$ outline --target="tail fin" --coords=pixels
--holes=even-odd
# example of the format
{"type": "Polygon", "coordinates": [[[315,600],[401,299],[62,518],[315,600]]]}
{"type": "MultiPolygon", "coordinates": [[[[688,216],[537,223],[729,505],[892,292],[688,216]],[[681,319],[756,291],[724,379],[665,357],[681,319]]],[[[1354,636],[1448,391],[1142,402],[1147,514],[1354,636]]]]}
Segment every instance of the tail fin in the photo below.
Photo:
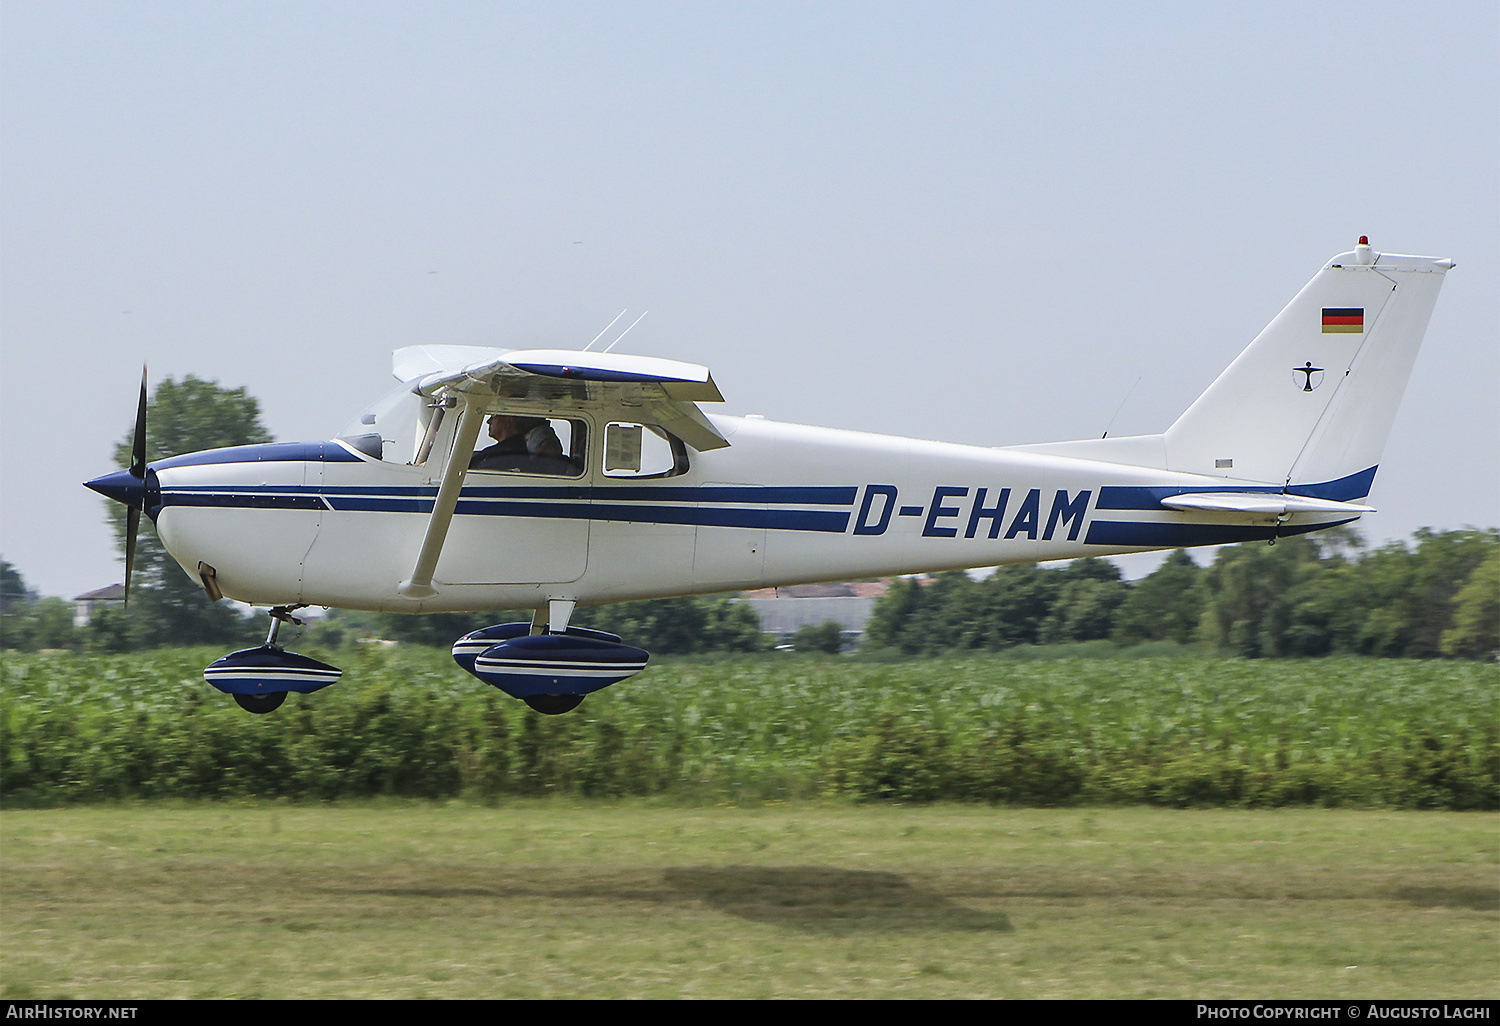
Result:
{"type": "Polygon", "coordinates": [[[1163,435],[1167,469],[1275,484],[1291,491],[1349,502],[1366,496],[1445,274],[1453,265],[1451,260],[1377,253],[1361,238],[1359,247],[1330,261],[1163,435]]]}

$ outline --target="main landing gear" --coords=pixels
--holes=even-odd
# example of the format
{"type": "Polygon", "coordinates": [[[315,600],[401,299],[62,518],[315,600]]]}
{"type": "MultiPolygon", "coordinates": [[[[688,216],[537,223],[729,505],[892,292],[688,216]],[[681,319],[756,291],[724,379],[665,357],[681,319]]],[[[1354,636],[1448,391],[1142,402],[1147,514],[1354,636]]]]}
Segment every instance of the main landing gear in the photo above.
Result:
{"type": "Polygon", "coordinates": [[[463,669],[544,715],[558,715],[576,709],[585,696],[635,674],[645,667],[650,655],[643,650],[622,644],[617,635],[567,625],[575,602],[552,599],[546,610],[539,610],[530,624],[516,623],[491,626],[464,636],[453,645],[453,658],[463,669]]]}

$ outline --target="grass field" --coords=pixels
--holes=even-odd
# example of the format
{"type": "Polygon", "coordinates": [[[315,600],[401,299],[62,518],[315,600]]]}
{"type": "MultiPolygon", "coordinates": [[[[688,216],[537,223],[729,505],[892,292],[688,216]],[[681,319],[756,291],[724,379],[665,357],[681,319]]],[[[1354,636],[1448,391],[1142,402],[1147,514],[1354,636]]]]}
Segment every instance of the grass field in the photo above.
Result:
{"type": "Polygon", "coordinates": [[[536,799],[489,806],[392,801],[296,804],[275,802],[133,803],[4,812],[0,836],[0,998],[992,997],[1496,998],[1500,992],[1500,819],[1496,814],[1330,810],[1004,809],[958,806],[792,804],[702,808],[536,799]]]}

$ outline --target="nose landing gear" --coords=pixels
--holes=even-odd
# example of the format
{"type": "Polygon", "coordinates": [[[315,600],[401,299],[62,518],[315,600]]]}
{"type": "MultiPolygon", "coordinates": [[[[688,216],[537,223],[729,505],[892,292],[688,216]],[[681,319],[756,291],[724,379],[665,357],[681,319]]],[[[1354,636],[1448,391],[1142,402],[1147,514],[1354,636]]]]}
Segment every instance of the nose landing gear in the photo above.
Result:
{"type": "Polygon", "coordinates": [[[281,624],[287,622],[299,625],[303,622],[290,614],[303,606],[276,606],[268,612],[272,620],[266,641],[261,647],[237,651],[216,661],[204,670],[204,679],[213,687],[232,696],[240,707],[252,713],[261,714],[272,712],[282,705],[288,692],[310,693],[335,683],[343,673],[335,667],[296,653],[286,652],[277,640],[281,624]]]}

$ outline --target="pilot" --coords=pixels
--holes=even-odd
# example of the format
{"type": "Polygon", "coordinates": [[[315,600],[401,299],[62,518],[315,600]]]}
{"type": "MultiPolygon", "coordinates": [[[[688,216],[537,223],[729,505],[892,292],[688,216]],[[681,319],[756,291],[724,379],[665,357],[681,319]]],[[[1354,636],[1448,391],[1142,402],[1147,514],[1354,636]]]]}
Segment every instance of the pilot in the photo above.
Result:
{"type": "Polygon", "coordinates": [[[495,444],[476,452],[470,462],[470,468],[483,468],[498,457],[533,456],[560,458],[563,454],[561,442],[545,418],[494,414],[488,420],[488,432],[495,444]]]}

